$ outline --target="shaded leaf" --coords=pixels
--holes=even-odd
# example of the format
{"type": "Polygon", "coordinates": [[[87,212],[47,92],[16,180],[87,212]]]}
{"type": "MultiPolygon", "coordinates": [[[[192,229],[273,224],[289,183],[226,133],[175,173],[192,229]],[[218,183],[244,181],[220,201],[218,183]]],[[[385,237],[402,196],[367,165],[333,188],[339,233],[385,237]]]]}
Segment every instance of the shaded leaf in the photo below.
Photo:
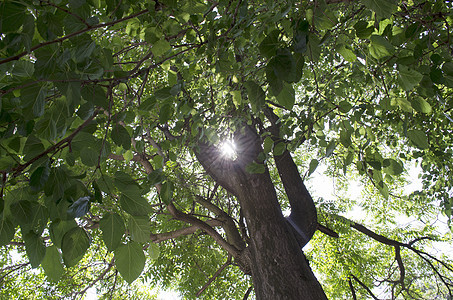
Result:
{"type": "Polygon", "coordinates": [[[251,174],[263,174],[265,171],[265,166],[264,164],[260,164],[255,162],[252,162],[246,166],[246,171],[251,174]]]}
{"type": "Polygon", "coordinates": [[[265,104],[265,94],[261,87],[259,85],[252,81],[248,81],[244,84],[247,90],[248,98],[252,107],[252,110],[256,112],[265,104]]]}
{"type": "Polygon", "coordinates": [[[174,187],[173,183],[171,181],[167,181],[162,184],[160,195],[163,202],[168,205],[171,201],[173,197],[174,187]]]}
{"type": "Polygon", "coordinates": [[[25,233],[23,231],[22,235],[25,243],[26,252],[31,264],[32,268],[37,268],[41,263],[44,257],[46,252],[46,248],[40,235],[38,235],[31,231],[25,233]]]}
{"type": "Polygon", "coordinates": [[[100,227],[102,231],[102,236],[103,240],[107,247],[109,251],[113,251],[119,246],[126,229],[122,218],[117,214],[109,214],[104,216],[100,222],[100,227]]]}
{"type": "Polygon", "coordinates": [[[26,6],[19,3],[9,2],[5,1],[2,3],[0,3],[0,32],[3,33],[13,32],[19,30],[23,23],[25,19],[26,13],[26,6]]]}
{"type": "Polygon", "coordinates": [[[69,230],[63,237],[62,241],[61,248],[63,255],[63,259],[66,266],[69,267],[75,266],[84,255],[89,246],[90,246],[91,240],[85,230],[79,227],[77,227],[69,230]]]}
{"type": "Polygon", "coordinates": [[[295,101],[295,92],[291,84],[283,83],[283,88],[276,98],[277,98],[278,103],[280,104],[287,109],[290,110],[293,108],[295,101]]]}
{"type": "Polygon", "coordinates": [[[77,228],[77,223],[73,220],[55,220],[57,221],[53,221],[49,227],[50,235],[51,239],[53,243],[56,247],[61,248],[62,241],[63,237],[67,232],[73,228],[77,228]]]}
{"type": "Polygon", "coordinates": [[[409,138],[416,147],[420,149],[426,149],[429,147],[428,140],[428,139],[426,135],[423,131],[419,130],[409,130],[407,133],[408,138],[409,138]]]}
{"type": "Polygon", "coordinates": [[[309,164],[309,168],[307,177],[308,176],[310,176],[316,169],[319,163],[320,162],[316,159],[312,159],[309,164]]]}
{"type": "Polygon", "coordinates": [[[363,0],[363,4],[369,9],[375,12],[381,18],[390,18],[392,14],[396,9],[397,7],[395,1],[391,0],[363,0]]]}
{"type": "Polygon", "coordinates": [[[370,53],[374,58],[379,59],[392,55],[393,55],[394,51],[394,47],[383,37],[378,35],[372,35],[370,38],[371,44],[370,42],[369,49],[370,53]]]}
{"type": "Polygon", "coordinates": [[[15,232],[15,227],[11,221],[9,219],[2,215],[0,215],[0,247],[1,247],[7,244],[11,241],[14,236],[15,232]]]}
{"type": "Polygon", "coordinates": [[[119,124],[116,124],[112,129],[111,133],[111,137],[114,143],[119,146],[123,147],[125,150],[129,150],[131,146],[131,137],[126,129],[126,128],[119,124]]]}
{"type": "Polygon", "coordinates": [[[122,193],[120,199],[120,204],[123,209],[130,214],[136,216],[142,216],[147,215],[153,211],[152,207],[148,202],[141,194],[139,188],[135,189],[131,189],[126,193],[122,193]]]}

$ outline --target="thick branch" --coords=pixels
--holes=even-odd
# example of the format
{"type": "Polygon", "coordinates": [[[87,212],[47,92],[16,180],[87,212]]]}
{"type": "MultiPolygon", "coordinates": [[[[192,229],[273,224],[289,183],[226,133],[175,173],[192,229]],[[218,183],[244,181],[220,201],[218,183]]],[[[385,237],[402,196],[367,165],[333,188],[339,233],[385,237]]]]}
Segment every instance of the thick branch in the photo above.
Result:
{"type": "MultiPolygon", "coordinates": [[[[182,228],[174,231],[156,234],[151,234],[151,240],[155,243],[159,243],[166,240],[178,238],[178,237],[192,234],[196,232],[196,231],[201,229],[197,226],[189,226],[191,227],[182,228]]],[[[214,219],[213,220],[209,220],[205,221],[205,223],[212,227],[218,226],[222,226],[222,222],[218,220],[214,219]]]]}
{"type": "MultiPolygon", "coordinates": [[[[290,204],[291,206],[291,214],[289,218],[290,223],[294,228],[293,221],[296,225],[296,229],[303,239],[301,246],[305,245],[312,237],[317,228],[317,212],[312,198],[305,186],[299,172],[297,167],[288,150],[285,150],[280,156],[274,156],[275,163],[290,204]]],[[[264,111],[268,119],[272,123],[270,130],[273,138],[275,142],[280,141],[279,117],[269,108],[264,111]]]]}
{"type": "Polygon", "coordinates": [[[196,201],[209,210],[215,214],[219,220],[223,221],[223,227],[225,231],[227,238],[228,242],[234,245],[237,249],[241,250],[245,248],[246,244],[241,237],[234,221],[230,216],[221,209],[212,203],[204,199],[200,196],[196,196],[196,201]]]}
{"type": "Polygon", "coordinates": [[[327,235],[335,238],[339,238],[339,237],[338,233],[329,228],[318,223],[317,225],[317,229],[321,232],[327,235]]]}
{"type": "Polygon", "coordinates": [[[199,228],[203,230],[208,234],[223,248],[231,255],[236,258],[239,258],[240,254],[240,251],[232,245],[227,242],[219,233],[206,223],[202,221],[197,218],[190,215],[182,212],[177,209],[171,202],[167,207],[167,208],[172,216],[176,219],[190,224],[199,228]]]}

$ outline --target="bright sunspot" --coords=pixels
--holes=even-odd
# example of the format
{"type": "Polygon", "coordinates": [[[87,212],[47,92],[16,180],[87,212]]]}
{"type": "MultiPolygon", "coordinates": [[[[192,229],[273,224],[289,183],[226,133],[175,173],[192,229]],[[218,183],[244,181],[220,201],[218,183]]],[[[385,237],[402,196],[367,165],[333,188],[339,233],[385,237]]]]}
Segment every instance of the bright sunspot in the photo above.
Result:
{"type": "Polygon", "coordinates": [[[236,152],[236,148],[234,142],[230,140],[225,140],[227,141],[222,142],[220,146],[221,152],[224,157],[234,160],[235,159],[237,154],[236,152]]]}

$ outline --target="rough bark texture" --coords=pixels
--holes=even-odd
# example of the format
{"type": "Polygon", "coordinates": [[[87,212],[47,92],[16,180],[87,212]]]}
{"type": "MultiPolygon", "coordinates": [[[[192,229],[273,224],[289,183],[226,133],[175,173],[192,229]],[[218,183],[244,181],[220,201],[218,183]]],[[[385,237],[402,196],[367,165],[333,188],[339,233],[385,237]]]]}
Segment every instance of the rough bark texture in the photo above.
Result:
{"type": "MultiPolygon", "coordinates": [[[[208,173],[221,185],[238,198],[247,223],[247,227],[250,237],[250,243],[246,250],[250,252],[250,266],[257,299],[308,299],[327,299],[319,283],[312,272],[296,238],[284,218],[281,211],[274,186],[267,168],[263,174],[251,174],[245,171],[245,166],[255,160],[261,150],[261,142],[253,128],[245,126],[243,131],[235,136],[235,140],[238,150],[238,160],[230,161],[222,157],[219,152],[214,146],[202,143],[196,153],[199,160],[208,173]]],[[[286,166],[282,163],[280,173],[288,171],[290,176],[294,169],[286,170],[286,166]]],[[[310,220],[304,229],[308,233],[313,225],[310,220]]],[[[313,214],[313,210],[309,207],[307,214],[313,214]]],[[[306,190],[301,193],[310,195],[306,190]]],[[[316,219],[316,210],[315,216],[310,219],[316,219]]]]}

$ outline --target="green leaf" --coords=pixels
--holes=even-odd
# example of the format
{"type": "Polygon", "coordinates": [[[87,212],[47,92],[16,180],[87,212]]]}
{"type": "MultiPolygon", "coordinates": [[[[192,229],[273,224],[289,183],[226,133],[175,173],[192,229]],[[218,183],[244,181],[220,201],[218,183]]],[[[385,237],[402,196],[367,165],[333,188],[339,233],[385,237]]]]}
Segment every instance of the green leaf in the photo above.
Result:
{"type": "Polygon", "coordinates": [[[238,107],[240,106],[242,102],[242,98],[241,91],[237,90],[233,91],[230,91],[231,96],[232,94],[232,99],[235,106],[238,107]]]}
{"type": "Polygon", "coordinates": [[[279,37],[280,31],[278,30],[274,30],[260,43],[259,48],[260,53],[264,56],[268,58],[270,58],[274,56],[279,46],[278,35],[279,37]]]}
{"type": "Polygon", "coordinates": [[[164,88],[157,90],[154,94],[155,98],[159,100],[166,100],[173,96],[171,92],[171,87],[164,87],[164,88]]]}
{"type": "Polygon", "coordinates": [[[32,174],[30,177],[29,183],[32,190],[32,191],[36,192],[42,189],[46,183],[49,178],[50,173],[50,169],[47,163],[45,166],[38,167],[32,174]]]}
{"type": "Polygon", "coordinates": [[[97,165],[98,163],[99,156],[99,152],[95,150],[90,147],[85,147],[87,148],[83,148],[80,152],[80,157],[83,164],[89,167],[93,167],[97,165]]]}
{"type": "Polygon", "coordinates": [[[30,135],[25,143],[23,151],[25,156],[23,160],[27,161],[42,153],[45,149],[43,144],[42,144],[41,140],[32,135],[30,135]]]}
{"type": "Polygon", "coordinates": [[[291,52],[287,49],[280,49],[277,51],[277,55],[272,58],[268,63],[273,69],[277,78],[283,80],[287,82],[294,82],[296,75],[296,62],[291,52]]]}
{"type": "Polygon", "coordinates": [[[113,251],[120,245],[121,241],[126,229],[122,218],[117,214],[108,214],[104,216],[100,222],[100,227],[102,231],[102,236],[103,240],[107,247],[108,251],[113,251]]]}
{"type": "Polygon", "coordinates": [[[285,83],[284,82],[283,87],[283,88],[276,98],[277,98],[278,103],[280,104],[287,109],[290,110],[293,108],[295,101],[295,92],[291,84],[285,83]]]}
{"type": "Polygon", "coordinates": [[[263,149],[264,153],[270,153],[274,144],[274,143],[271,137],[269,136],[268,136],[264,139],[263,144],[263,149]]]}
{"type": "Polygon", "coordinates": [[[377,14],[379,18],[390,18],[397,7],[395,1],[393,0],[363,0],[363,4],[369,9],[373,11],[377,14]]]}
{"type": "Polygon", "coordinates": [[[336,144],[334,140],[330,141],[326,148],[326,157],[328,157],[332,155],[336,147],[336,144]]]}
{"type": "MultiPolygon", "coordinates": [[[[122,192],[127,192],[129,191],[136,192],[136,188],[140,189],[140,187],[136,181],[128,174],[122,171],[117,171],[116,173],[115,171],[114,185],[122,192]]],[[[142,193],[139,190],[138,193],[142,193]]]]}
{"type": "Polygon", "coordinates": [[[32,85],[21,90],[21,98],[22,104],[26,113],[31,113],[33,116],[38,117],[42,116],[44,114],[45,98],[47,94],[47,91],[44,85],[32,85]]]}
{"type": "Polygon", "coordinates": [[[42,266],[47,276],[50,280],[54,282],[58,282],[63,274],[64,272],[64,268],[61,260],[61,256],[56,246],[52,245],[52,246],[47,247],[45,256],[41,263],[42,266]]]}
{"type": "Polygon", "coordinates": [[[396,161],[397,160],[391,159],[384,159],[383,162],[383,167],[385,168],[382,170],[386,173],[390,175],[394,175],[396,176],[402,173],[404,170],[401,164],[396,161]]]}
{"type": "Polygon", "coordinates": [[[408,137],[415,146],[420,149],[425,149],[429,148],[428,138],[424,132],[420,130],[410,130],[406,133],[408,137]]]}
{"type": "Polygon", "coordinates": [[[154,56],[160,56],[164,54],[171,49],[171,45],[170,44],[167,40],[163,39],[162,39],[153,44],[151,50],[154,56]]]}
{"type": "Polygon", "coordinates": [[[405,98],[400,97],[393,99],[392,99],[391,103],[393,104],[391,105],[397,105],[404,111],[408,112],[412,112],[412,107],[411,103],[405,98]]]}
{"type": "Polygon", "coordinates": [[[62,220],[58,219],[60,220],[53,221],[50,226],[49,228],[50,234],[51,239],[53,243],[57,248],[61,248],[63,237],[68,231],[74,228],[77,228],[77,223],[73,220],[62,220]]]}
{"type": "Polygon", "coordinates": [[[312,159],[309,164],[309,168],[307,177],[308,176],[310,176],[316,169],[319,163],[320,162],[316,159],[312,159]]]}
{"type": "Polygon", "coordinates": [[[247,90],[248,98],[252,107],[252,110],[255,112],[259,111],[261,108],[265,103],[265,93],[259,85],[252,81],[248,81],[244,84],[247,90]]]}
{"type": "Polygon", "coordinates": [[[8,218],[3,215],[0,215],[0,247],[6,245],[11,241],[14,236],[15,232],[15,227],[12,222],[8,218]]]}
{"type": "Polygon", "coordinates": [[[375,28],[373,26],[369,26],[368,22],[361,20],[359,20],[354,26],[355,32],[357,37],[362,39],[366,39],[370,37],[370,35],[374,32],[375,28]]]}
{"type": "Polygon", "coordinates": [[[171,181],[167,181],[162,184],[160,195],[163,202],[168,205],[171,201],[173,197],[174,187],[173,183],[171,181]]]}
{"type": "Polygon", "coordinates": [[[275,156],[279,156],[283,154],[286,149],[286,144],[284,142],[280,142],[276,144],[274,144],[273,155],[275,156]]]}
{"type": "Polygon", "coordinates": [[[264,164],[260,164],[255,162],[252,162],[246,166],[246,171],[251,174],[263,174],[265,171],[265,166],[264,164]]]}
{"type": "Polygon", "coordinates": [[[91,240],[85,230],[79,227],[70,229],[63,237],[61,249],[63,253],[63,258],[64,262],[67,267],[71,267],[76,265],[84,255],[86,251],[90,246],[91,240]]]}
{"type": "Polygon", "coordinates": [[[172,117],[174,113],[174,106],[172,102],[170,103],[165,103],[160,107],[159,114],[159,122],[160,124],[164,124],[169,121],[172,117]]]}
{"type": "Polygon", "coordinates": [[[30,77],[33,75],[34,71],[34,64],[28,61],[24,61],[20,60],[15,63],[12,71],[12,75],[20,77],[30,77]]]}
{"type": "Polygon", "coordinates": [[[111,137],[113,141],[116,145],[121,146],[126,150],[129,150],[131,146],[131,137],[125,127],[124,127],[120,124],[116,124],[112,129],[111,133],[111,137]]]}
{"type": "Polygon", "coordinates": [[[158,258],[160,254],[160,249],[158,244],[154,243],[150,243],[148,250],[148,252],[150,259],[154,260],[158,258]]]}
{"type": "Polygon", "coordinates": [[[148,178],[148,183],[153,186],[160,183],[164,180],[164,176],[162,174],[162,170],[160,169],[156,169],[158,170],[155,170],[147,176],[148,178]]]}
{"type": "Polygon", "coordinates": [[[18,223],[22,226],[29,226],[33,218],[34,212],[35,206],[36,208],[37,203],[33,203],[27,200],[21,200],[17,202],[16,202],[11,205],[11,209],[14,213],[14,217],[18,223]]]}
{"type": "Polygon", "coordinates": [[[370,42],[369,49],[370,53],[374,58],[379,59],[389,56],[393,55],[394,51],[394,47],[383,37],[378,35],[372,35],[370,38],[371,44],[370,42]]]}
{"type": "Polygon", "coordinates": [[[140,243],[144,243],[150,240],[150,236],[151,232],[150,227],[149,217],[145,216],[133,216],[129,219],[128,224],[128,228],[130,232],[132,240],[133,240],[140,243]]]}
{"type": "Polygon", "coordinates": [[[123,209],[130,214],[136,216],[143,216],[147,215],[153,211],[151,206],[146,199],[142,197],[139,188],[125,192],[127,193],[122,193],[120,199],[120,204],[123,209]]]}
{"type": "Polygon", "coordinates": [[[422,113],[429,114],[432,112],[432,108],[431,106],[426,100],[419,96],[418,96],[414,98],[411,103],[412,107],[417,111],[422,113]]]}
{"type": "Polygon", "coordinates": [[[28,257],[33,268],[37,268],[41,263],[46,253],[46,248],[41,237],[33,232],[29,231],[31,232],[23,233],[22,234],[25,243],[26,251],[28,257]]]}
{"type": "Polygon", "coordinates": [[[268,64],[266,67],[265,72],[266,70],[266,79],[269,84],[271,91],[274,96],[276,96],[280,93],[283,88],[283,81],[279,78],[277,76],[272,66],[268,64]]]}
{"type": "Polygon", "coordinates": [[[399,82],[403,89],[407,91],[411,90],[419,84],[423,77],[424,76],[417,71],[412,69],[411,69],[406,66],[400,65],[399,68],[399,77],[398,75],[399,82]]]}
{"type": "Polygon", "coordinates": [[[81,96],[88,102],[96,106],[107,108],[109,107],[109,103],[105,90],[101,87],[97,85],[87,85],[82,88],[81,92],[81,96]]]}
{"type": "Polygon", "coordinates": [[[349,62],[353,62],[357,60],[357,58],[353,51],[348,48],[343,44],[341,44],[336,47],[336,50],[345,60],[349,62]]]}
{"type": "Polygon", "coordinates": [[[144,268],[146,260],[144,253],[141,246],[135,242],[119,246],[115,251],[115,263],[118,270],[124,280],[130,284],[139,277],[144,268]]]}
{"type": "Polygon", "coordinates": [[[0,3],[0,32],[4,34],[10,32],[14,32],[19,30],[23,23],[25,19],[26,15],[26,6],[19,3],[9,2],[5,1],[2,3],[0,3]]]}

